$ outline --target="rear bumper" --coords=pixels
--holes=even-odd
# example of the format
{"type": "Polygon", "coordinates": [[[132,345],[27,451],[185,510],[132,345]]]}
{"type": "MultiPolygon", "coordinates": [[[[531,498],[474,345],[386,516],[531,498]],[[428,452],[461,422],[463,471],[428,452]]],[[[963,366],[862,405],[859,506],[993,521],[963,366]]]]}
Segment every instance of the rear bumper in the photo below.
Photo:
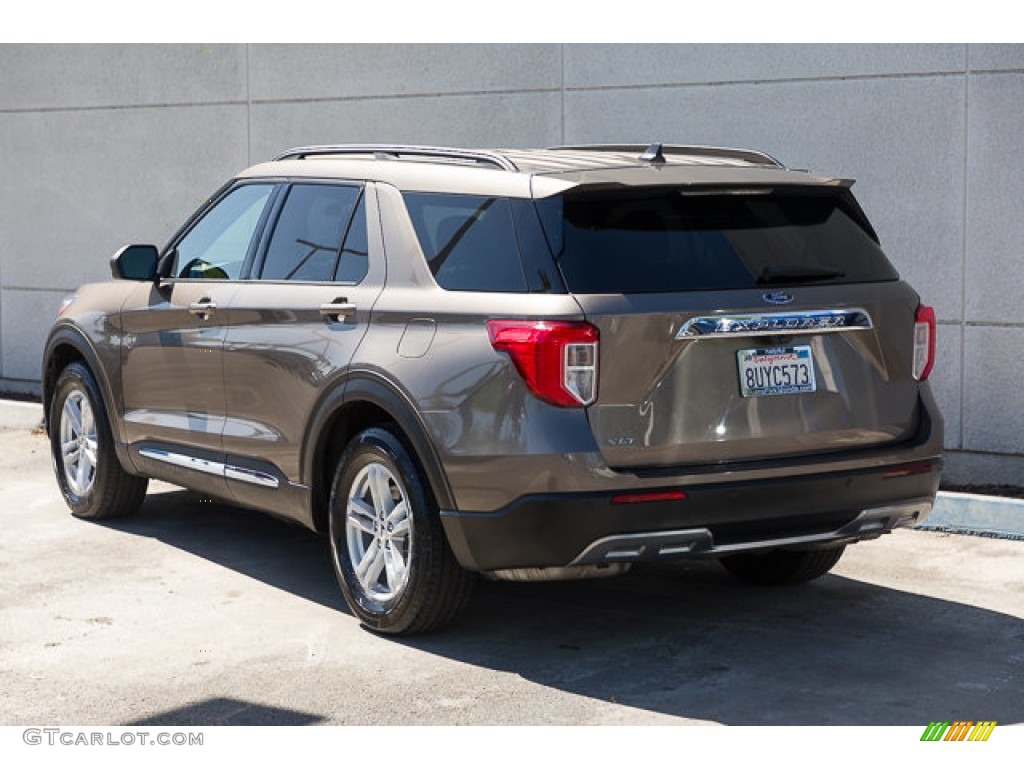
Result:
{"type": "Polygon", "coordinates": [[[704,557],[784,547],[825,546],[875,538],[895,528],[920,523],[929,513],[938,488],[942,459],[937,457],[928,460],[925,472],[920,462],[906,466],[907,474],[900,473],[900,465],[763,480],[664,488],[686,492],[684,500],[613,503],[614,493],[580,493],[524,496],[502,509],[485,513],[442,511],[442,522],[455,555],[463,567],[478,571],[704,557]]]}

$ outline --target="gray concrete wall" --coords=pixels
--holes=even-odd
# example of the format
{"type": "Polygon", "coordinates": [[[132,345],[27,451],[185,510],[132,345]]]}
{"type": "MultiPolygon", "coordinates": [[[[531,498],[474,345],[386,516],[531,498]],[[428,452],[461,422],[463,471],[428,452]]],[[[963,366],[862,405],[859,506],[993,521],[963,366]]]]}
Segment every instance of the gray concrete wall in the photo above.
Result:
{"type": "Polygon", "coordinates": [[[1022,263],[1024,179],[1024,45],[778,46],[673,45],[291,46],[58,46],[0,45],[0,171],[0,390],[36,387],[42,339],[62,295],[85,280],[106,279],[108,255],[126,241],[162,243],[197,204],[234,172],[290,146],[309,143],[374,141],[486,146],[541,146],[567,142],[644,141],[737,145],[766,150],[788,165],[857,178],[857,193],[896,265],[938,311],[940,360],[931,380],[947,419],[947,447],[955,451],[950,475],[956,480],[1024,482],[1024,274],[1022,263]]]}

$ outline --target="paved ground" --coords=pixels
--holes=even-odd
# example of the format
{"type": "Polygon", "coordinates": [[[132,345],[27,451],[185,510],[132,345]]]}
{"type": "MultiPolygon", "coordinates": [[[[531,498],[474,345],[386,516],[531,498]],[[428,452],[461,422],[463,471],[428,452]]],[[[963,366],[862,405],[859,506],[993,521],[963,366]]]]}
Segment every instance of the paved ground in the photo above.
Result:
{"type": "Polygon", "coordinates": [[[561,584],[483,584],[464,622],[448,633],[405,641],[385,640],[362,630],[343,607],[321,538],[263,515],[212,504],[168,486],[153,489],[140,517],[112,525],[72,519],[55,490],[45,438],[22,431],[1,431],[0,453],[0,724],[455,724],[685,723],[926,725],[932,719],[996,720],[1001,724],[1024,722],[1024,542],[918,531],[904,532],[850,548],[834,574],[805,587],[779,590],[746,588],[733,582],[713,564],[639,570],[621,579],[561,584]]]}

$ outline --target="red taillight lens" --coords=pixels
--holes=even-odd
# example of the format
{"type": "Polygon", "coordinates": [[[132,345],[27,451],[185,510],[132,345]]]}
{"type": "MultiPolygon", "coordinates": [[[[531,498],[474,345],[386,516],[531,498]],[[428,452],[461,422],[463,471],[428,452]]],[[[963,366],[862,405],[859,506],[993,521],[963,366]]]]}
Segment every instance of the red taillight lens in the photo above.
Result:
{"type": "Polygon", "coordinates": [[[491,320],[486,324],[493,349],[508,353],[518,371],[531,391],[539,398],[554,405],[565,407],[576,407],[588,405],[596,399],[598,379],[598,329],[585,322],[502,320],[491,320]]]}
{"type": "Polygon", "coordinates": [[[936,337],[936,320],[933,308],[923,305],[919,305],[915,314],[913,357],[913,375],[916,380],[923,381],[927,379],[934,366],[936,337]]]}

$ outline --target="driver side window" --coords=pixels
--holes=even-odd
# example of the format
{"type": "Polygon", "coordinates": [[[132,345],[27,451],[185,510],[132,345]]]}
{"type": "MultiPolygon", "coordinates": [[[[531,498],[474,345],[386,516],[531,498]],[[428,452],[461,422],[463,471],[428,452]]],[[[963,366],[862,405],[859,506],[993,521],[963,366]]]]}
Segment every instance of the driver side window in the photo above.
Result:
{"type": "Polygon", "coordinates": [[[255,234],[260,218],[273,189],[273,184],[247,184],[236,188],[215,204],[185,236],[177,245],[169,276],[175,278],[198,279],[238,279],[255,234]]]}

